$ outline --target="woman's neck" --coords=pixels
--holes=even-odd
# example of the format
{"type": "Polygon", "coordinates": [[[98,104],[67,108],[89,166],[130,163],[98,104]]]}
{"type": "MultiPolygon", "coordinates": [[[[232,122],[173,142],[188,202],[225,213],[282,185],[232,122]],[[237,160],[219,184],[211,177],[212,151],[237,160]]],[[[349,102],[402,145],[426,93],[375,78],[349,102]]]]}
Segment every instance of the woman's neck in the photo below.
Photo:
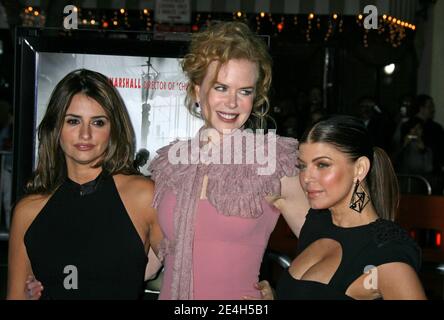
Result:
{"type": "Polygon", "coordinates": [[[102,167],[94,168],[89,165],[85,165],[83,166],[79,165],[76,165],[72,166],[68,166],[67,171],[68,178],[77,183],[81,185],[93,180],[102,172],[102,167]]]}
{"type": "Polygon", "coordinates": [[[349,227],[354,227],[368,224],[374,221],[379,218],[371,202],[369,202],[363,209],[361,213],[357,212],[349,207],[348,205],[339,205],[329,208],[332,215],[332,220],[335,225],[346,228],[349,227]]]}

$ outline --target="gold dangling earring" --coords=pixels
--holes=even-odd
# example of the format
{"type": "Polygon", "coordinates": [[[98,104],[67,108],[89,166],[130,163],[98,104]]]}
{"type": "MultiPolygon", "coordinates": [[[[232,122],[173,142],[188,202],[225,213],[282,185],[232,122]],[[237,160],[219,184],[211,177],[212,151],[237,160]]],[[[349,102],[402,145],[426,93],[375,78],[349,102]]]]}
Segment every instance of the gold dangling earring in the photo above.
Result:
{"type": "Polygon", "coordinates": [[[369,195],[367,194],[365,190],[360,183],[359,179],[357,179],[350,203],[349,208],[350,208],[359,213],[361,213],[365,206],[369,203],[370,199],[369,195]],[[358,190],[360,186],[361,191],[358,191],[358,190]]]}

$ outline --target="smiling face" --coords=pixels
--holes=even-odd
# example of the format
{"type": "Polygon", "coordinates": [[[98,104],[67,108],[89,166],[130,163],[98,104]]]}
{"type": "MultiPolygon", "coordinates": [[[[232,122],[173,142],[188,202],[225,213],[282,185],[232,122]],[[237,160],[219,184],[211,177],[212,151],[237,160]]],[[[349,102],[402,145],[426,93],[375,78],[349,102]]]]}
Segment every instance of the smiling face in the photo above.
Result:
{"type": "Polygon", "coordinates": [[[207,126],[216,129],[220,134],[227,130],[231,132],[242,127],[249,117],[252,111],[255,93],[255,87],[258,77],[257,65],[253,62],[243,59],[232,59],[220,67],[219,73],[215,76],[218,64],[215,62],[210,63],[206,74],[201,85],[196,85],[196,101],[200,104],[207,126]],[[217,80],[213,83],[213,79],[217,80]]]}
{"type": "Polygon", "coordinates": [[[307,196],[310,206],[315,209],[321,209],[338,207],[339,208],[347,207],[351,198],[356,178],[359,178],[357,163],[349,159],[347,155],[337,149],[328,143],[312,143],[308,142],[300,145],[300,153],[299,158],[300,172],[299,176],[301,185],[307,196]]]}
{"type": "Polygon", "coordinates": [[[60,145],[65,155],[66,162],[68,169],[78,165],[87,165],[91,166],[97,163],[103,156],[108,147],[110,138],[111,128],[109,119],[105,111],[97,101],[81,93],[74,95],[65,115],[60,137],[60,145]]]}

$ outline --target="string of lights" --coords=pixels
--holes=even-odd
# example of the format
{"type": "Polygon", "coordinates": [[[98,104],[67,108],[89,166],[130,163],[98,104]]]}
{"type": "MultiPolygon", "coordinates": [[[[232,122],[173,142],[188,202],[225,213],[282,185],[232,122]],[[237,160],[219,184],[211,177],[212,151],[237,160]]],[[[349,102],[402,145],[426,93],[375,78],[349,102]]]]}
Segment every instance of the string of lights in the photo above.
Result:
{"type": "MultiPolygon", "coordinates": [[[[318,15],[314,13],[304,14],[274,14],[266,12],[254,13],[248,13],[240,11],[229,13],[194,12],[190,24],[185,30],[196,32],[207,25],[213,20],[225,20],[244,21],[254,28],[258,34],[277,36],[281,34],[288,34],[301,35],[304,41],[309,42],[320,39],[325,42],[332,41],[345,31],[345,20],[352,18],[351,16],[344,16],[338,13],[334,13],[330,15],[318,15]]],[[[155,14],[154,10],[146,8],[141,10],[113,9],[98,9],[76,8],[78,14],[79,28],[89,29],[94,28],[100,29],[154,31],[156,26],[153,18],[155,14]]],[[[377,29],[366,29],[364,25],[365,16],[359,13],[355,18],[355,26],[347,24],[348,28],[358,28],[362,33],[362,46],[369,47],[369,36],[375,34],[381,37],[395,48],[399,47],[409,32],[414,32],[417,27],[413,24],[387,14],[379,15],[377,29]]],[[[27,7],[23,9],[22,18],[23,26],[44,27],[46,19],[45,12],[37,8],[27,7]]]]}

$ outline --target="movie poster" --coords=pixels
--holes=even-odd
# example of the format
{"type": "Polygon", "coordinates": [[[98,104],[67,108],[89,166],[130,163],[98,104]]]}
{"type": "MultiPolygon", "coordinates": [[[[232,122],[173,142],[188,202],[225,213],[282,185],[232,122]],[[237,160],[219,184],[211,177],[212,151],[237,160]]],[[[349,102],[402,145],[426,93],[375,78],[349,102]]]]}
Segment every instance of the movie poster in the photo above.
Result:
{"type": "MultiPolygon", "coordinates": [[[[141,169],[144,174],[149,174],[146,170],[150,160],[155,156],[155,151],[177,138],[184,139],[194,136],[202,125],[203,121],[192,116],[188,112],[184,104],[187,85],[187,81],[180,67],[180,59],[174,58],[101,55],[61,53],[49,53],[43,52],[38,54],[37,72],[38,76],[36,85],[37,95],[36,129],[42,118],[51,94],[56,84],[67,74],[73,70],[83,68],[94,70],[107,76],[120,93],[127,107],[136,135],[136,152],[146,148],[149,152],[149,160],[141,169]]],[[[36,137],[36,147],[38,142],[36,137]]]]}

